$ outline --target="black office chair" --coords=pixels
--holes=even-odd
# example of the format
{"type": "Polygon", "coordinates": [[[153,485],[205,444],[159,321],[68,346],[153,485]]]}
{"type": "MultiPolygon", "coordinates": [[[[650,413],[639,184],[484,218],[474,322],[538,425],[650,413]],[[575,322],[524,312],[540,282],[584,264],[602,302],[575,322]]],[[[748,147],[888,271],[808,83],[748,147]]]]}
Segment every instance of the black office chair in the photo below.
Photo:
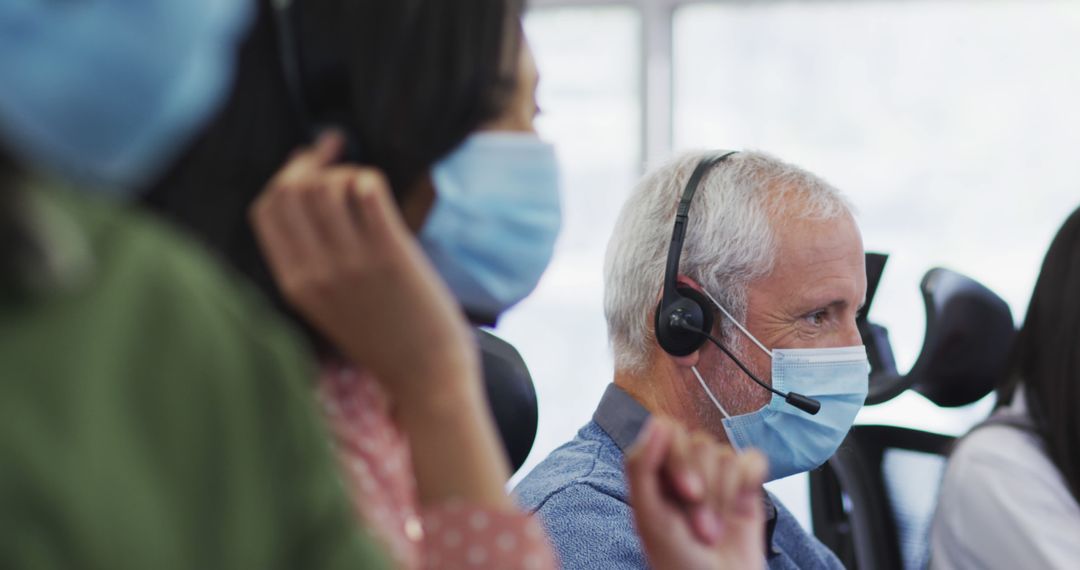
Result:
{"type": "Polygon", "coordinates": [[[538,424],[537,398],[533,381],[527,366],[518,351],[510,344],[486,330],[476,328],[475,332],[481,353],[486,394],[508,459],[514,472],[521,468],[529,454],[534,443],[538,424]]]}
{"type": "MultiPolygon", "coordinates": [[[[810,473],[811,510],[815,535],[836,553],[846,567],[854,569],[894,570],[924,568],[928,560],[928,533],[947,456],[954,437],[891,426],[855,425],[837,453],[820,469],[810,473]]],[[[887,257],[869,253],[867,263],[869,286],[867,307],[858,320],[872,365],[868,405],[880,404],[911,388],[941,407],[954,407],[973,403],[991,392],[1016,331],[1007,304],[990,290],[970,278],[939,267],[926,273],[921,285],[926,311],[926,334],[920,355],[909,373],[902,375],[897,372],[886,330],[865,318],[887,257]]]]}

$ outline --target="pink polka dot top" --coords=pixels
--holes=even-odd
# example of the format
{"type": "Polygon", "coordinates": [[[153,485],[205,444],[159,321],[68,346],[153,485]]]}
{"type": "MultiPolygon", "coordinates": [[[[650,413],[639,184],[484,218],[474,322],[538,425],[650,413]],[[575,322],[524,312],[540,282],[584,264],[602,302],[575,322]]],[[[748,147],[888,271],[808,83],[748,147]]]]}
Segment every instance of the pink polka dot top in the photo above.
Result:
{"type": "Polygon", "coordinates": [[[420,509],[407,439],[391,418],[387,398],[373,377],[350,367],[327,365],[323,369],[318,386],[318,395],[336,445],[339,459],[361,523],[385,549],[399,568],[477,569],[482,568],[541,570],[557,568],[552,550],[538,522],[522,511],[484,508],[457,501],[420,509]]]}

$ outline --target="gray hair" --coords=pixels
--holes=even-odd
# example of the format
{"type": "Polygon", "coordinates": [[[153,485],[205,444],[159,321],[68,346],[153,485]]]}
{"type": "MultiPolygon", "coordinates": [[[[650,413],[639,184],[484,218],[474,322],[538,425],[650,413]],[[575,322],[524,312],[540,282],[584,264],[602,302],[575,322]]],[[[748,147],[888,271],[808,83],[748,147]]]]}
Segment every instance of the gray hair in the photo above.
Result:
{"type": "MultiPolygon", "coordinates": [[[[816,175],[759,151],[737,153],[715,167],[702,179],[692,203],[679,272],[695,280],[740,321],[745,321],[747,284],[771,271],[777,245],[771,220],[797,218],[830,219],[852,214],[852,206],[842,194],[816,175]]],[[[643,177],[622,209],[607,248],[604,270],[604,310],[617,371],[644,371],[653,341],[653,319],[662,283],[676,210],[687,180],[706,152],[692,152],[679,155],[643,177]]],[[[732,334],[734,328],[725,318],[722,330],[724,335],[732,334]]]]}

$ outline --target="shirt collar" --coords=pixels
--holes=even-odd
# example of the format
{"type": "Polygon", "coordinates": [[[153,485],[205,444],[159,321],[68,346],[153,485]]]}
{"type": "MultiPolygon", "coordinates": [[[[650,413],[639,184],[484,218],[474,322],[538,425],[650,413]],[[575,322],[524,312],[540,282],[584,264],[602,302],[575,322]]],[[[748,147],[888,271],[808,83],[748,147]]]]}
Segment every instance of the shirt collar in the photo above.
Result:
{"type": "Polygon", "coordinates": [[[764,489],[762,490],[765,514],[765,551],[766,557],[770,559],[780,553],[774,543],[774,534],[777,523],[777,510],[771,496],[764,489]]]}
{"type": "Polygon", "coordinates": [[[593,420],[609,435],[624,455],[636,440],[639,433],[650,416],[649,412],[628,393],[614,384],[609,384],[593,416],[593,420]]]}
{"type": "MultiPolygon", "coordinates": [[[[624,455],[636,440],[639,433],[650,416],[650,412],[629,394],[621,388],[612,383],[608,385],[592,418],[610,438],[614,441],[624,455]]],[[[763,497],[765,512],[766,556],[770,558],[779,552],[772,542],[777,521],[777,510],[768,493],[763,491],[763,497]]]]}

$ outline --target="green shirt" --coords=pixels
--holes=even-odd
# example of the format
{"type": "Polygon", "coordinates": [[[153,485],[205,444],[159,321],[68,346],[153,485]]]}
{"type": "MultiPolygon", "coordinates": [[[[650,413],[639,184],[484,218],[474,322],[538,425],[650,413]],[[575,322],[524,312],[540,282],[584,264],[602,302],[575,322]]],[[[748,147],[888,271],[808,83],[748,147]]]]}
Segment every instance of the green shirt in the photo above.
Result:
{"type": "Polygon", "coordinates": [[[53,281],[25,296],[0,295],[0,568],[11,570],[27,568],[163,569],[347,569],[382,567],[382,559],[355,522],[312,399],[313,364],[299,340],[254,293],[232,281],[207,255],[161,224],[128,208],[74,193],[36,188],[29,194],[53,258],[53,281]]]}

